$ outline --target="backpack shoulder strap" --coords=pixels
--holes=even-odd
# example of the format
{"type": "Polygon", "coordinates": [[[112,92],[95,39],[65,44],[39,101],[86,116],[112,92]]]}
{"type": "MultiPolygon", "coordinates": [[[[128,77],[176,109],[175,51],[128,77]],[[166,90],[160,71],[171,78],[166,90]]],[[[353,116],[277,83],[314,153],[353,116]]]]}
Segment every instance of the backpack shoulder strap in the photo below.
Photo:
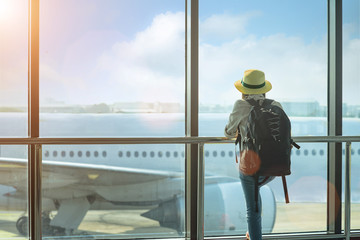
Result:
{"type": "Polygon", "coordinates": [[[259,106],[259,104],[256,100],[251,98],[252,99],[246,99],[246,100],[250,105],[255,106],[259,106]]]}
{"type": "Polygon", "coordinates": [[[270,99],[264,99],[263,106],[267,106],[272,104],[274,100],[270,99]]]}

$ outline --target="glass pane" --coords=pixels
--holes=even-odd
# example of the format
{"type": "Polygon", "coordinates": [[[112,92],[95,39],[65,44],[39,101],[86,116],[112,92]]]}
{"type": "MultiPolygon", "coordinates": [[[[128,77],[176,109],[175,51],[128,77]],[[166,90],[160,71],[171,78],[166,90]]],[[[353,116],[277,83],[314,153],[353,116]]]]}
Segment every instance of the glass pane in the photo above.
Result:
{"type": "MultiPolygon", "coordinates": [[[[326,231],[327,170],[326,166],[327,162],[327,145],[324,143],[301,143],[301,150],[293,149],[291,161],[291,175],[286,177],[290,200],[290,204],[285,204],[283,185],[280,177],[275,178],[273,181],[261,188],[260,192],[262,200],[262,225],[264,234],[273,233],[307,232],[312,231],[326,231]]],[[[234,146],[233,144],[209,144],[205,146],[205,173],[207,180],[205,180],[205,236],[226,235],[245,235],[247,228],[245,199],[239,177],[238,165],[236,164],[234,146]]]]}
{"type": "MultiPolygon", "coordinates": [[[[360,25],[360,2],[356,0],[344,0],[343,3],[343,135],[360,136],[360,102],[358,96],[360,85],[359,78],[360,80],[360,25]]],[[[359,157],[360,153],[360,147],[359,143],[352,143],[351,170],[352,173],[351,178],[351,229],[360,229],[360,180],[358,174],[360,167],[360,161],[359,157]]]]}
{"type": "MultiPolygon", "coordinates": [[[[230,1],[200,0],[200,82],[199,91],[200,111],[205,118],[215,115],[221,121],[220,128],[215,130],[221,137],[229,115],[236,100],[241,98],[241,94],[234,86],[234,82],[242,78],[245,70],[250,69],[259,69],[265,72],[265,78],[272,83],[272,89],[265,97],[278,100],[290,117],[297,121],[320,122],[312,126],[303,125],[305,129],[298,130],[294,129],[293,135],[326,135],[327,81],[327,1],[321,0],[311,1],[313,0],[286,1],[278,0],[270,1],[264,0],[248,1],[228,0],[230,1]]],[[[205,122],[200,122],[200,136],[208,135],[208,127],[205,122]]]]}
{"type": "Polygon", "coordinates": [[[28,171],[27,166],[28,162],[27,157],[28,153],[27,146],[4,145],[0,145],[0,220],[0,239],[10,239],[14,238],[19,239],[28,239],[28,216],[27,203],[28,199],[27,192],[28,185],[27,176],[28,171]]]}
{"type": "Polygon", "coordinates": [[[0,88],[0,137],[22,137],[27,136],[27,106],[28,68],[28,0],[0,0],[0,88]]]}
{"type": "MultiPolygon", "coordinates": [[[[171,119],[184,116],[185,78],[185,1],[181,0],[168,1],[164,0],[149,1],[145,0],[126,1],[112,0],[48,0],[40,2],[40,108],[42,121],[50,121],[54,118],[60,118],[67,122],[69,114],[80,114],[80,118],[90,120],[91,124],[88,129],[95,128],[102,130],[101,136],[113,136],[119,134],[115,128],[109,133],[107,127],[99,118],[109,115],[117,117],[124,115],[132,115],[141,120],[142,125],[149,127],[155,132],[159,131],[166,135],[184,135],[184,131],[174,133],[168,130],[168,123],[171,119]],[[158,118],[163,118],[165,122],[158,122],[158,118]]],[[[84,136],[83,132],[78,128],[73,129],[69,126],[61,132],[49,132],[44,125],[40,126],[40,136],[84,136]]],[[[132,131],[128,131],[129,136],[137,135],[132,131]]],[[[87,125],[87,122],[77,122],[82,125],[87,125]]],[[[140,133],[148,136],[151,133],[140,133]]],[[[184,120],[181,125],[184,130],[184,120]]]]}
{"type": "Polygon", "coordinates": [[[184,145],[150,145],[52,145],[43,147],[43,211],[45,212],[42,227],[44,236],[58,236],[62,238],[66,236],[78,236],[101,239],[106,238],[141,238],[184,237],[185,215],[185,209],[184,194],[185,190],[184,171],[185,162],[184,145]]]}

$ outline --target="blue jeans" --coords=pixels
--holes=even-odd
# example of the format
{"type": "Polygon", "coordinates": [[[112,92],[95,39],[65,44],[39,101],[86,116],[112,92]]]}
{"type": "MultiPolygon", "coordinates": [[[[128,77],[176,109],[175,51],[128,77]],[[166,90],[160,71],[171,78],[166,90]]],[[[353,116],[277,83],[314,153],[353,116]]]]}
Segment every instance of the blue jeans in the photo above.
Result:
{"type": "Polygon", "coordinates": [[[255,178],[251,176],[243,175],[245,174],[240,173],[240,178],[242,185],[242,189],[243,189],[246,202],[247,216],[248,230],[251,240],[262,240],[262,227],[261,218],[262,206],[260,192],[260,187],[266,184],[274,179],[274,177],[268,177],[268,179],[264,179],[267,177],[261,176],[259,177],[258,200],[258,212],[256,212],[255,195],[255,178]]]}

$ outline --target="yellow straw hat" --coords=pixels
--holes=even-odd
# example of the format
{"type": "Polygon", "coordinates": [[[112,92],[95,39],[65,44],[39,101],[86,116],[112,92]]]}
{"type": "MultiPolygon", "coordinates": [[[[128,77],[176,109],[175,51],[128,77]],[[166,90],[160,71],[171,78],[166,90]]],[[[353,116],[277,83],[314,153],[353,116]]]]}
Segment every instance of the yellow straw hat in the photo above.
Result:
{"type": "Polygon", "coordinates": [[[272,86],[270,82],[266,80],[265,79],[265,73],[259,70],[249,69],[251,70],[246,70],[244,73],[244,77],[240,80],[236,81],[234,85],[238,90],[244,94],[262,94],[267,92],[271,90],[272,86]]]}

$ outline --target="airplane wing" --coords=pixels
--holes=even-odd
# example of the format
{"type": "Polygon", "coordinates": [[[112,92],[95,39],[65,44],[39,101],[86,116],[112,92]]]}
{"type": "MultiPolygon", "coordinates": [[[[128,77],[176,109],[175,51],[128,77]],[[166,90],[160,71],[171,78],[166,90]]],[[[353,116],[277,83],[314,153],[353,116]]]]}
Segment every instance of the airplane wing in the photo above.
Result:
{"type": "MultiPolygon", "coordinates": [[[[91,192],[96,193],[108,199],[102,189],[106,188],[111,189],[114,185],[119,188],[127,186],[132,186],[157,182],[166,179],[177,179],[183,177],[183,173],[179,172],[161,171],[156,170],[140,169],[102,165],[78,163],[53,161],[42,161],[42,178],[43,176],[42,187],[43,191],[50,193],[63,188],[71,189],[74,195],[76,190],[83,193],[82,195],[89,195],[91,192]]],[[[0,160],[0,184],[14,187],[19,191],[26,190],[27,186],[27,159],[11,158],[6,158],[2,157],[0,160]]],[[[118,200],[109,198],[109,200],[118,200]]]]}

